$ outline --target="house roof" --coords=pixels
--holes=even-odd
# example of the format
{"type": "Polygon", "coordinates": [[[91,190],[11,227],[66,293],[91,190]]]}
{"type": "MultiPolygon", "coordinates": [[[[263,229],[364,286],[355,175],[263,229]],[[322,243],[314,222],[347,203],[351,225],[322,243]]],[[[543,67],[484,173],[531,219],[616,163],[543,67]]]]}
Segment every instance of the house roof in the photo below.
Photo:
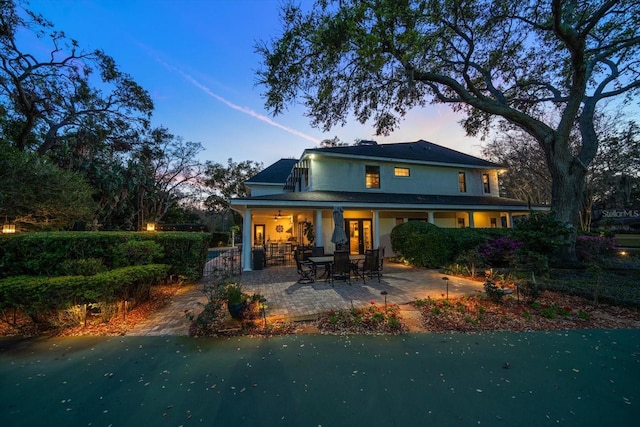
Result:
{"type": "Polygon", "coordinates": [[[461,207],[466,208],[481,207],[486,210],[495,209],[495,210],[506,209],[524,211],[541,206],[530,207],[526,201],[500,197],[449,195],[398,194],[371,192],[314,191],[307,192],[297,192],[273,194],[260,196],[232,199],[231,204],[237,206],[251,205],[251,207],[280,205],[285,204],[291,206],[305,207],[318,206],[332,206],[338,204],[344,207],[352,206],[356,207],[369,206],[392,208],[406,208],[413,206],[418,209],[437,208],[452,208],[461,207]]]}
{"type": "Polygon", "coordinates": [[[294,166],[299,161],[296,159],[289,159],[283,158],[274,163],[261,171],[246,181],[248,183],[283,184],[285,183],[294,166]]]}
{"type": "Polygon", "coordinates": [[[413,142],[378,144],[372,141],[364,141],[357,145],[306,149],[303,156],[314,153],[324,155],[345,157],[343,156],[387,160],[401,160],[433,164],[444,164],[491,168],[500,168],[504,166],[423,140],[413,142]]]}

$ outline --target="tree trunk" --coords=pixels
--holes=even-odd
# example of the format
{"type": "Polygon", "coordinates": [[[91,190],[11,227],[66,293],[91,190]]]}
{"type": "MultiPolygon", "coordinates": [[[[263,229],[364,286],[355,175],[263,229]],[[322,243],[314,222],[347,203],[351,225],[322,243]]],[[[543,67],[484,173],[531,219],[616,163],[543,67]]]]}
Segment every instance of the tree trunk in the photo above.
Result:
{"type": "Polygon", "coordinates": [[[569,240],[567,245],[562,247],[559,254],[559,259],[554,260],[564,265],[576,264],[578,260],[576,255],[575,248],[576,237],[580,219],[580,211],[583,206],[586,170],[582,167],[573,158],[567,161],[563,161],[556,157],[549,164],[550,171],[552,178],[552,200],[551,209],[556,215],[557,219],[563,223],[570,231],[569,240]]]}

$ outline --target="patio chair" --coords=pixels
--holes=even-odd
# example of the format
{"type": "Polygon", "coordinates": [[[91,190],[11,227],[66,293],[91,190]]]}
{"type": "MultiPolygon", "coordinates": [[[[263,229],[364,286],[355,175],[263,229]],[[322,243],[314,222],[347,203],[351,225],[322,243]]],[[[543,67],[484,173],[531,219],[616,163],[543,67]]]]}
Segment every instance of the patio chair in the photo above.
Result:
{"type": "Polygon", "coordinates": [[[304,250],[296,250],[294,255],[299,276],[298,283],[313,283],[315,280],[315,271],[313,263],[309,261],[305,260],[304,254],[304,250]]]}
{"type": "Polygon", "coordinates": [[[357,275],[361,277],[366,284],[366,279],[364,278],[368,275],[371,279],[375,274],[378,278],[378,282],[380,282],[381,271],[380,253],[379,249],[371,249],[365,251],[365,258],[363,261],[362,265],[358,265],[357,270],[357,275]]]}
{"type": "Polygon", "coordinates": [[[336,251],[334,254],[334,259],[331,265],[331,282],[333,286],[334,280],[343,280],[351,286],[351,277],[352,265],[347,251],[336,251]]]}

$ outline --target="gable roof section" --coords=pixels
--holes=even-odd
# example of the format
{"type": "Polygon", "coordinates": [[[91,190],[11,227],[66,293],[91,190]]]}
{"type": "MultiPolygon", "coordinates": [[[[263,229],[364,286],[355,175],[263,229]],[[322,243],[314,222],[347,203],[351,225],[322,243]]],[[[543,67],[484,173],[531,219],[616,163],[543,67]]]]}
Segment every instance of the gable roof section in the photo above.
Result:
{"type": "Polygon", "coordinates": [[[261,171],[246,181],[246,183],[253,184],[284,184],[286,181],[293,168],[298,161],[297,159],[281,159],[261,171]]]}
{"type": "Polygon", "coordinates": [[[344,157],[376,159],[388,161],[399,160],[429,164],[442,164],[486,168],[503,168],[501,165],[423,140],[419,140],[415,142],[394,143],[384,144],[368,143],[351,146],[325,147],[321,148],[306,149],[303,156],[314,153],[322,155],[344,157]]]}

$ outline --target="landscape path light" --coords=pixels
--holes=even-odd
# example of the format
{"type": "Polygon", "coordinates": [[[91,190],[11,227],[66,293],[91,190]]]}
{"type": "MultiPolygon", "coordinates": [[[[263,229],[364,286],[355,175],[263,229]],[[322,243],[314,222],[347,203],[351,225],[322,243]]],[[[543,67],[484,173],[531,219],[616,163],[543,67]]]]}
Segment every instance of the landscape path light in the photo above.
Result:
{"type": "Polygon", "coordinates": [[[387,298],[388,292],[385,290],[384,289],[381,293],[384,297],[384,303],[385,313],[387,310],[387,298]]]}
{"type": "Polygon", "coordinates": [[[444,280],[446,284],[446,298],[448,301],[449,293],[449,278],[447,277],[443,277],[442,280],[444,280]]]}
{"type": "Polygon", "coordinates": [[[260,307],[262,312],[264,323],[264,327],[265,331],[267,327],[266,314],[266,298],[263,297],[259,299],[260,307]]]}

